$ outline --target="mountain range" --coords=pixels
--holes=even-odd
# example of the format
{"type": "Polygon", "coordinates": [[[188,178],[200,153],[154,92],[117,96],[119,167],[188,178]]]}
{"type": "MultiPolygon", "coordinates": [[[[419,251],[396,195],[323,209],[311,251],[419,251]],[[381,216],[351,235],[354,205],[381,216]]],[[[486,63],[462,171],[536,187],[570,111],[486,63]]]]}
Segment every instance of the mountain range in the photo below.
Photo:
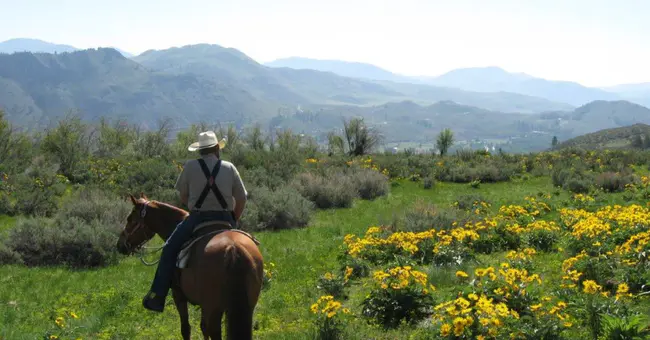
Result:
{"type": "Polygon", "coordinates": [[[77,111],[84,119],[94,120],[101,116],[124,119],[151,129],[160,118],[171,117],[179,128],[199,121],[233,123],[240,127],[256,123],[273,128],[290,128],[298,132],[311,133],[321,136],[334,129],[341,129],[341,117],[360,116],[382,131],[387,142],[430,141],[444,127],[452,128],[460,139],[469,140],[484,139],[528,150],[548,146],[553,134],[564,140],[581,134],[638,123],[650,123],[650,111],[641,104],[650,98],[650,84],[636,84],[604,89],[589,88],[576,83],[550,81],[519,73],[510,73],[495,67],[455,70],[437,77],[405,77],[369,64],[294,58],[260,64],[239,50],[211,44],[200,44],[149,51],[130,57],[114,48],[78,49],[71,46],[19,39],[0,44],[0,82],[0,106],[13,123],[34,128],[46,125],[71,110],[77,111]]]}
{"type": "Polygon", "coordinates": [[[556,102],[566,103],[575,106],[579,106],[597,100],[619,100],[626,99],[643,105],[650,106],[650,83],[640,84],[622,85],[603,89],[587,87],[575,82],[548,80],[534,77],[524,73],[512,73],[496,66],[467,68],[453,70],[436,77],[415,77],[399,75],[373,65],[361,63],[332,60],[323,60],[295,57],[290,57],[266,63],[267,66],[297,69],[310,69],[333,73],[348,77],[357,78],[432,85],[460,89],[468,91],[492,93],[493,92],[510,92],[543,98],[556,102]]]}

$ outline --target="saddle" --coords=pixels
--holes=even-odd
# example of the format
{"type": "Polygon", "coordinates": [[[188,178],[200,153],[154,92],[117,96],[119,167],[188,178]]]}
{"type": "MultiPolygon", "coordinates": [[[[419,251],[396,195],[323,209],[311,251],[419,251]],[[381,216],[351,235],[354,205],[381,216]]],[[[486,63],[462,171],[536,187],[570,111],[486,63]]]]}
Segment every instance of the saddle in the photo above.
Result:
{"type": "Polygon", "coordinates": [[[246,235],[258,245],[260,244],[259,240],[250,234],[242,230],[232,228],[231,224],[226,221],[215,220],[202,223],[195,227],[189,240],[184,243],[177,257],[176,266],[178,268],[186,268],[189,261],[192,248],[194,244],[205,237],[211,237],[226,231],[231,231],[240,233],[246,235]]]}

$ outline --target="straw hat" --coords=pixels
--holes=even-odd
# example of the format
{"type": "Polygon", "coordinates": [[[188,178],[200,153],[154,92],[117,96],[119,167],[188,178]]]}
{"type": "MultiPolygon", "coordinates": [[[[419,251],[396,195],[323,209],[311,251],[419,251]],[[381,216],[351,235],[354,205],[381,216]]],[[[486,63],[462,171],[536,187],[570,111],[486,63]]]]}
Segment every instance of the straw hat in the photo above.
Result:
{"type": "Polygon", "coordinates": [[[219,148],[222,149],[226,146],[227,139],[224,137],[219,141],[213,131],[200,132],[199,135],[198,142],[192,143],[188,148],[189,151],[196,151],[202,149],[213,147],[219,144],[219,148]]]}

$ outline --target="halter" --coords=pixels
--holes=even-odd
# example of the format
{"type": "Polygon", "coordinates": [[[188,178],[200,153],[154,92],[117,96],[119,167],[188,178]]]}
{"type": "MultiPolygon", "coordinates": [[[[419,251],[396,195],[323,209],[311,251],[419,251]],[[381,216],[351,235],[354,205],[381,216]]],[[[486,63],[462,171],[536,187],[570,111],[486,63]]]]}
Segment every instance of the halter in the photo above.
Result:
{"type": "Polygon", "coordinates": [[[146,201],[140,213],[140,217],[136,225],[131,232],[125,232],[124,244],[128,249],[132,249],[134,251],[138,250],[154,236],[155,236],[155,232],[151,231],[146,225],[144,221],[146,214],[148,205],[151,201],[146,201]],[[137,232],[141,227],[145,232],[145,237],[142,242],[134,246],[127,240],[137,232]]]}

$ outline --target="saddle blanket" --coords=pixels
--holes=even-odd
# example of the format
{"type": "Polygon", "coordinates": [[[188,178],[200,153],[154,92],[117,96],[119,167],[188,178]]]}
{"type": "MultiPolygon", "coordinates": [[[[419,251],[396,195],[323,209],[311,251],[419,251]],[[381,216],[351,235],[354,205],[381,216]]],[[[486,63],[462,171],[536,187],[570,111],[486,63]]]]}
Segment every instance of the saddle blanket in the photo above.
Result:
{"type": "Polygon", "coordinates": [[[213,230],[201,235],[197,236],[193,235],[183,246],[177,257],[176,266],[178,268],[186,268],[190,257],[190,252],[194,244],[205,237],[209,236],[213,236],[221,233],[226,231],[230,231],[242,233],[250,238],[259,246],[260,243],[255,237],[248,233],[242,230],[238,229],[232,229],[231,225],[227,222],[221,221],[209,221],[200,224],[195,227],[193,234],[196,234],[199,230],[209,226],[215,226],[219,225],[225,227],[224,229],[213,230]]]}

